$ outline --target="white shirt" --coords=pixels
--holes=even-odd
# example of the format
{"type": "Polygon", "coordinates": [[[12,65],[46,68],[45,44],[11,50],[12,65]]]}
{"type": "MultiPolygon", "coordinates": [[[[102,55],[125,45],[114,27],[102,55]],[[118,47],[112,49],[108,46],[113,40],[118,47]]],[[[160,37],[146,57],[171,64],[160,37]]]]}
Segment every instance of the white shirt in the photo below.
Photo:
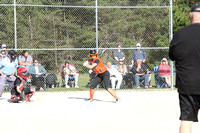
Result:
{"type": "Polygon", "coordinates": [[[122,76],[118,70],[114,67],[112,66],[110,70],[107,66],[107,69],[112,77],[113,74],[116,78],[118,78],[122,76]]]}

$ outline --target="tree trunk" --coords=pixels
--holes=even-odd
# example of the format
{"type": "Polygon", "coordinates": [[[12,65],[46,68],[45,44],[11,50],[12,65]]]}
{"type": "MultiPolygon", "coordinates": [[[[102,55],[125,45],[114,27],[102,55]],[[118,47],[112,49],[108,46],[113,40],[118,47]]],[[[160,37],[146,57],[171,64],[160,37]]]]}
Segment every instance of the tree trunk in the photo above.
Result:
{"type": "MultiPolygon", "coordinates": [[[[55,46],[54,44],[55,48],[57,48],[56,37],[56,31],[55,24],[54,20],[55,20],[53,16],[53,20],[54,32],[54,42],[55,46]]],[[[57,59],[58,61],[57,56],[57,50],[54,51],[55,57],[55,66],[58,66],[58,62],[57,59]]]]}
{"type": "Polygon", "coordinates": [[[29,21],[30,33],[30,46],[33,47],[33,43],[32,45],[33,39],[32,27],[31,20],[31,16],[29,14],[29,21]]]}

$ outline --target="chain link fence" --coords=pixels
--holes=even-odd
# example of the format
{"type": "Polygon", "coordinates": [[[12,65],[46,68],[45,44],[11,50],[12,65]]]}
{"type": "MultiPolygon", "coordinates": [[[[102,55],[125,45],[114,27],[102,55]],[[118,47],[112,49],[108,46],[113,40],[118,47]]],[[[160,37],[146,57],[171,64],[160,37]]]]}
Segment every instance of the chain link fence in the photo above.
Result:
{"type": "Polygon", "coordinates": [[[90,49],[94,48],[100,51],[106,48],[107,50],[101,57],[105,64],[109,61],[113,63],[113,51],[116,50],[118,45],[121,45],[125,55],[125,64],[130,67],[131,63],[131,56],[133,51],[136,47],[136,43],[141,43],[142,47],[147,53],[147,63],[152,74],[151,83],[155,88],[155,82],[153,73],[154,67],[159,65],[162,58],[168,58],[168,48],[171,36],[171,7],[170,0],[106,0],[25,0],[2,0],[0,3],[0,42],[6,44],[8,49],[16,49],[19,54],[24,50],[28,50],[33,59],[38,59],[40,64],[47,70],[47,74],[56,74],[60,86],[53,89],[54,90],[83,90],[88,88],[86,86],[90,79],[87,67],[83,67],[83,62],[89,58],[88,54],[90,49]],[[74,88],[67,89],[61,86],[63,80],[60,74],[60,66],[67,60],[70,64],[74,64],[80,75],[78,79],[79,88],[73,89],[74,88]]]}

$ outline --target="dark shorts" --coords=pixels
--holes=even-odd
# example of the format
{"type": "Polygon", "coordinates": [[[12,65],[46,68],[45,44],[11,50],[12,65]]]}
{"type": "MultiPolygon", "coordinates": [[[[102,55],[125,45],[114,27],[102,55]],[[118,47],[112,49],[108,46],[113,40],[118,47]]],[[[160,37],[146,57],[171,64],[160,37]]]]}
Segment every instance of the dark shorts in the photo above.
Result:
{"type": "Polygon", "coordinates": [[[106,70],[104,73],[100,74],[97,75],[94,79],[94,80],[91,85],[91,89],[97,88],[96,87],[99,83],[103,82],[104,87],[107,91],[110,87],[110,73],[106,70]]]}
{"type": "Polygon", "coordinates": [[[189,95],[179,94],[179,101],[181,114],[180,115],[180,120],[184,120],[189,121],[198,122],[198,111],[200,108],[200,95],[189,95]]]}

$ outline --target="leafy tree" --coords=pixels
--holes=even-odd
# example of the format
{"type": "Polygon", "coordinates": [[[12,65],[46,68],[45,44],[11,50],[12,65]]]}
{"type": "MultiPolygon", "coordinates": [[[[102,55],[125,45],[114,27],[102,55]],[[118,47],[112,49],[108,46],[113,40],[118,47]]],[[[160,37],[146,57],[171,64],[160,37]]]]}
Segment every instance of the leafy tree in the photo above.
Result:
{"type": "Polygon", "coordinates": [[[194,3],[199,2],[199,0],[174,0],[173,3],[173,30],[174,32],[181,28],[182,28],[190,24],[189,14],[191,7],[194,3]]]}
{"type": "MultiPolygon", "coordinates": [[[[16,0],[16,4],[23,4],[54,5],[94,6],[88,8],[56,7],[17,6],[17,47],[21,49],[40,49],[51,48],[56,50],[53,51],[32,51],[33,56],[48,65],[46,67],[52,70],[65,60],[73,61],[79,63],[87,57],[87,52],[80,50],[81,51],[65,50],[58,50],[55,49],[69,48],[96,48],[96,33],[95,0],[20,0],[16,0]]],[[[168,47],[170,42],[169,33],[169,8],[102,8],[106,6],[135,6],[139,7],[158,6],[169,6],[169,0],[98,0],[98,5],[103,7],[98,8],[98,47],[101,48],[107,47],[108,48],[115,48],[119,44],[126,48],[134,48],[136,43],[140,42],[143,47],[168,47]]],[[[14,11],[12,6],[1,6],[0,9],[0,42],[8,44],[9,48],[14,48],[14,11]]],[[[173,0],[173,26],[175,31],[185,26],[190,24],[189,17],[189,13],[191,5],[199,0],[173,0]]],[[[148,59],[153,66],[154,60],[160,60],[160,55],[168,55],[166,50],[157,51],[150,50],[146,52],[149,55],[148,59]]],[[[103,58],[107,60],[112,60],[112,49],[111,51],[106,52],[103,58]]],[[[0,4],[13,4],[13,0],[2,0],[0,4]]],[[[127,50],[126,56],[131,58],[132,50],[127,50]]]]}

